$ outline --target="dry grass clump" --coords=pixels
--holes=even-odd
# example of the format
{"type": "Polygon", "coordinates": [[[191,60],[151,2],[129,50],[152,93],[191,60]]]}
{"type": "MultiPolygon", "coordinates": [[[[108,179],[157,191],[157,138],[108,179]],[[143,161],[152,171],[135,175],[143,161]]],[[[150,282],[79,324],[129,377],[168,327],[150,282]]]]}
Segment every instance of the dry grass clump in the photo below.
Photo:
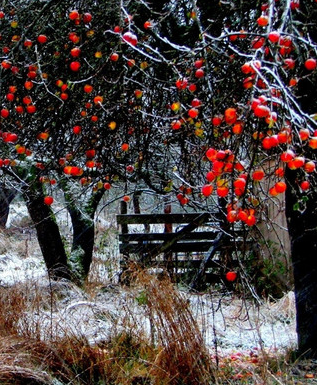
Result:
{"type": "Polygon", "coordinates": [[[0,288],[0,336],[11,334],[13,335],[18,333],[19,325],[19,321],[22,315],[26,308],[26,304],[23,291],[21,287],[17,285],[13,285],[12,287],[6,288],[0,288]]]}
{"type": "Polygon", "coordinates": [[[212,378],[213,367],[210,354],[207,350],[202,335],[189,307],[187,300],[176,290],[171,281],[167,278],[160,279],[143,271],[138,276],[136,282],[143,290],[139,299],[148,309],[152,327],[152,336],[159,350],[159,352],[151,369],[158,377],[163,377],[167,384],[189,384],[193,385],[197,384],[209,384],[212,378]]]}
{"type": "Polygon", "coordinates": [[[61,358],[57,355],[52,346],[38,340],[31,340],[15,335],[8,335],[0,339],[0,384],[26,385],[37,384],[53,384],[53,372],[58,373],[60,377],[67,378],[67,367],[64,366],[61,358]],[[63,370],[59,370],[61,367],[63,370]]]}
{"type": "Polygon", "coordinates": [[[29,285],[15,284],[10,287],[0,287],[0,294],[0,384],[44,384],[51,384],[53,380],[51,373],[51,364],[58,361],[61,367],[60,360],[50,346],[40,340],[40,325],[36,325],[27,315],[28,311],[34,312],[36,308],[43,305],[39,292],[35,291],[31,294],[29,285]]]}

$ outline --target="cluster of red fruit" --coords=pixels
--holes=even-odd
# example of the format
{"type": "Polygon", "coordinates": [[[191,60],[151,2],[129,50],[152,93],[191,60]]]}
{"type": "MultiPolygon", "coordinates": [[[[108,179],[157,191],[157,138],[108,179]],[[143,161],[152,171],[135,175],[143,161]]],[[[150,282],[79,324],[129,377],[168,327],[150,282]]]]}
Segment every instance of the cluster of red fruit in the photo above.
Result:
{"type": "Polygon", "coordinates": [[[13,161],[11,159],[5,158],[7,159],[1,159],[0,157],[0,168],[4,166],[7,167],[11,165],[13,161]]]}
{"type": "Polygon", "coordinates": [[[13,143],[17,142],[18,138],[17,134],[9,132],[0,132],[0,136],[5,143],[13,143]]]}
{"type": "MultiPolygon", "coordinates": [[[[193,72],[195,81],[201,79],[205,76],[205,73],[203,67],[204,63],[204,59],[203,58],[199,58],[195,60],[194,65],[193,72]]],[[[187,78],[186,77],[178,79],[175,84],[178,90],[183,90],[187,89],[191,92],[195,92],[197,89],[197,85],[194,83],[189,83],[187,78]]]]}
{"type": "Polygon", "coordinates": [[[50,178],[47,176],[41,176],[39,179],[40,182],[44,184],[44,183],[52,185],[55,185],[56,183],[56,179],[54,178],[50,178]]]}
{"type": "Polygon", "coordinates": [[[236,205],[229,204],[227,207],[227,219],[229,223],[232,223],[240,221],[251,227],[252,226],[256,224],[256,222],[255,209],[251,208],[243,208],[239,207],[236,205]]]}
{"type": "MultiPolygon", "coordinates": [[[[204,63],[204,58],[200,58],[195,60],[193,68],[193,78],[194,76],[193,82],[189,83],[188,78],[185,77],[177,79],[175,83],[176,87],[179,91],[187,90],[193,93],[197,90],[197,86],[195,82],[200,79],[204,78],[205,74],[203,67],[204,63]]],[[[191,108],[187,111],[188,117],[190,121],[197,118],[199,114],[199,107],[201,107],[202,103],[198,98],[194,98],[191,103],[191,108]]],[[[176,130],[180,129],[182,125],[186,119],[181,118],[173,121],[171,125],[172,129],[176,130]]],[[[180,108],[180,102],[175,102],[171,104],[171,108],[174,112],[178,112],[180,108]]]]}
{"type": "Polygon", "coordinates": [[[69,16],[68,14],[69,19],[73,21],[75,25],[78,25],[82,22],[87,25],[88,24],[92,21],[92,15],[88,12],[86,12],[82,14],[80,14],[78,10],[72,10],[71,12],[70,10],[69,16]]]}
{"type": "MultiPolygon", "coordinates": [[[[301,188],[304,192],[310,188],[310,183],[308,179],[309,174],[313,173],[316,169],[316,165],[314,161],[310,160],[306,160],[304,156],[298,156],[290,149],[284,151],[280,156],[280,160],[287,165],[288,169],[295,170],[301,169],[303,171],[304,179],[298,182],[301,188]]],[[[300,136],[305,138],[301,140],[307,140],[308,138],[307,133],[305,128],[300,131],[300,136]]],[[[275,185],[270,191],[271,195],[276,195],[276,192],[279,192],[275,185]]],[[[316,136],[313,136],[310,140],[316,139],[317,144],[317,132],[315,132],[316,136]]]]}
{"type": "Polygon", "coordinates": [[[138,40],[137,36],[133,33],[129,31],[127,32],[125,32],[122,36],[122,40],[127,43],[133,45],[131,46],[136,46],[138,42],[138,40]]]}
{"type": "MultiPolygon", "coordinates": [[[[188,111],[188,121],[192,121],[193,119],[197,118],[199,113],[199,109],[202,105],[202,103],[198,98],[194,98],[191,102],[191,107],[188,111]]],[[[172,121],[171,126],[173,130],[177,130],[181,128],[182,124],[185,123],[186,119],[182,117],[178,118],[180,119],[174,120],[172,121]]],[[[170,107],[171,110],[176,113],[180,110],[181,106],[180,102],[173,102],[170,107]]]]}
{"type": "Polygon", "coordinates": [[[252,88],[254,84],[256,78],[256,74],[261,68],[261,62],[258,60],[255,60],[247,62],[246,63],[242,65],[241,70],[243,74],[249,75],[248,77],[243,80],[243,87],[247,89],[252,88]]]}
{"type": "Polygon", "coordinates": [[[83,174],[84,170],[81,168],[77,166],[73,166],[67,165],[69,166],[65,166],[63,170],[66,175],[77,176],[81,176],[83,174]]]}
{"type": "MultiPolygon", "coordinates": [[[[30,114],[34,114],[37,110],[35,105],[34,105],[30,96],[26,95],[26,96],[22,97],[22,101],[23,105],[17,104],[14,108],[15,112],[20,115],[25,111],[30,114]]],[[[7,103],[12,103],[20,99],[16,97],[17,87],[12,85],[8,87],[8,90],[6,96],[7,103]]],[[[3,106],[0,111],[0,116],[4,119],[9,118],[10,114],[10,110],[7,106],[3,106]]],[[[36,71],[37,67],[33,65],[29,65],[29,70],[27,74],[28,77],[33,79],[37,75],[36,71]]],[[[33,83],[31,80],[27,80],[24,84],[24,89],[29,90],[33,88],[33,83]]]]}
{"type": "MultiPolygon", "coordinates": [[[[0,136],[5,143],[16,143],[18,140],[18,136],[16,133],[8,132],[0,132],[0,136]]],[[[13,85],[9,85],[6,97],[7,103],[10,104],[14,102],[20,98],[16,98],[17,87],[13,85]]],[[[26,107],[26,111],[31,114],[36,113],[36,108],[34,104],[33,105],[32,100],[29,96],[25,96],[21,98],[23,103],[26,107]]],[[[28,68],[27,77],[30,79],[34,79],[36,76],[37,67],[33,65],[29,65],[28,68]]],[[[0,116],[4,119],[9,118],[11,114],[9,107],[3,106],[0,112],[0,116]]],[[[27,149],[23,146],[17,145],[16,150],[18,154],[26,154],[27,156],[31,155],[31,151],[27,149]]],[[[14,109],[17,114],[24,114],[25,108],[21,105],[15,105],[14,109]]],[[[25,82],[24,87],[28,90],[34,86],[31,80],[25,82]]]]}
{"type": "MultiPolygon", "coordinates": [[[[239,198],[245,195],[249,178],[242,163],[236,160],[234,155],[229,149],[225,150],[217,150],[213,148],[209,148],[206,152],[206,157],[212,163],[211,170],[206,173],[206,178],[209,183],[202,186],[201,193],[206,197],[212,196],[214,189],[213,181],[216,181],[216,193],[218,197],[225,197],[229,194],[230,190],[229,186],[232,186],[232,191],[235,197],[232,204],[228,204],[227,209],[227,220],[231,223],[241,221],[249,226],[253,226],[256,222],[256,215],[254,207],[260,203],[256,200],[249,199],[253,207],[249,208],[244,208],[240,206],[242,201],[239,201],[239,198]],[[233,179],[232,184],[224,174],[232,174],[234,170],[239,173],[237,177],[233,179]]],[[[315,163],[312,161],[307,161],[302,157],[296,157],[292,150],[287,150],[281,154],[280,160],[285,163],[292,169],[302,168],[307,173],[311,173],[315,171],[315,163]]],[[[271,196],[275,196],[286,191],[286,184],[282,179],[284,175],[284,168],[278,167],[275,172],[275,175],[278,179],[274,186],[270,188],[269,192],[271,196]]],[[[250,175],[250,181],[257,182],[261,181],[265,176],[265,172],[260,168],[255,168],[250,175]]],[[[300,183],[301,190],[307,190],[309,187],[309,182],[305,180],[300,183]]]]}
{"type": "MultiPolygon", "coordinates": [[[[231,108],[227,108],[224,112],[224,115],[215,115],[211,120],[213,127],[218,127],[224,124],[227,126],[231,126],[231,132],[234,134],[239,135],[243,132],[244,126],[244,122],[241,120],[239,120],[238,113],[236,109],[237,108],[229,107],[231,108]]],[[[229,137],[230,133],[228,130],[224,131],[223,136],[224,138],[229,137]]]]}
{"type": "Polygon", "coordinates": [[[192,193],[192,188],[187,186],[181,185],[179,188],[180,192],[177,194],[177,198],[180,203],[182,206],[187,204],[189,201],[189,199],[187,195],[191,195],[192,193]]]}
{"type": "MultiPolygon", "coordinates": [[[[64,168],[63,169],[64,174],[74,177],[78,177],[83,175],[84,173],[84,168],[67,164],[71,162],[73,159],[73,157],[71,153],[67,154],[65,158],[60,158],[59,161],[59,165],[64,168]]],[[[86,159],[85,165],[86,169],[100,169],[102,166],[100,162],[94,159],[96,155],[96,150],[94,149],[89,149],[85,151],[86,159]]],[[[81,178],[80,182],[83,186],[84,185],[88,184],[88,180],[87,178],[81,178]]],[[[103,187],[102,185],[100,188],[103,187]]]]}
{"type": "MultiPolygon", "coordinates": [[[[204,185],[201,190],[202,194],[206,197],[208,197],[213,194],[214,188],[211,183],[216,179],[216,192],[219,197],[226,197],[229,193],[229,181],[222,175],[231,173],[235,170],[239,172],[243,172],[244,168],[243,164],[235,159],[235,156],[230,149],[222,150],[217,150],[213,148],[209,148],[206,152],[206,156],[209,161],[212,162],[211,170],[206,173],[206,178],[209,183],[204,185]]],[[[246,179],[243,173],[239,177],[234,183],[234,190],[236,195],[240,196],[244,193],[246,185],[246,179]]]]}
{"type": "MultiPolygon", "coordinates": [[[[268,32],[266,37],[262,34],[253,38],[251,42],[251,47],[256,50],[261,48],[268,59],[273,60],[278,64],[284,64],[284,69],[289,70],[293,70],[296,64],[295,60],[290,56],[295,52],[296,45],[293,41],[294,38],[289,35],[277,30],[273,30],[268,32]]],[[[249,75],[248,77],[243,80],[243,87],[247,89],[252,88],[256,82],[258,87],[266,89],[269,87],[268,86],[262,77],[257,76],[261,68],[261,61],[254,59],[244,64],[241,69],[243,73],[249,75]]],[[[258,17],[257,22],[258,26],[263,27],[267,27],[269,24],[269,7],[266,3],[261,5],[262,14],[258,17]]],[[[309,57],[304,61],[304,66],[308,71],[312,71],[316,69],[317,65],[316,58],[309,57]]],[[[240,31],[240,33],[236,35],[230,35],[229,39],[234,42],[238,37],[241,39],[247,36],[244,31],[240,31]]],[[[291,10],[299,8],[299,1],[291,1],[290,6],[291,10]]],[[[290,87],[297,84],[297,79],[291,78],[289,82],[290,87]]],[[[271,14],[272,20],[275,19],[271,14]]]]}

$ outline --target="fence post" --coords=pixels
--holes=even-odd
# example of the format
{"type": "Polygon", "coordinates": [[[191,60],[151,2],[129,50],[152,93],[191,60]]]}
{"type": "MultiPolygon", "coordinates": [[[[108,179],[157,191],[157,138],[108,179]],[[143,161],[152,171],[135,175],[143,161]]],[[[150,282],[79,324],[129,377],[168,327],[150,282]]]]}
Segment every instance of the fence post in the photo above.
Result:
{"type": "MultiPolygon", "coordinates": [[[[166,263],[166,268],[169,275],[172,281],[174,281],[175,277],[175,275],[173,269],[173,253],[172,251],[168,251],[164,253],[164,260],[166,263]]],[[[172,206],[168,195],[164,197],[164,214],[171,214],[172,210],[172,206]]],[[[173,231],[173,224],[171,223],[165,223],[164,226],[164,232],[167,233],[172,233],[173,231]]],[[[177,266],[175,266],[176,270],[177,266]]]]}

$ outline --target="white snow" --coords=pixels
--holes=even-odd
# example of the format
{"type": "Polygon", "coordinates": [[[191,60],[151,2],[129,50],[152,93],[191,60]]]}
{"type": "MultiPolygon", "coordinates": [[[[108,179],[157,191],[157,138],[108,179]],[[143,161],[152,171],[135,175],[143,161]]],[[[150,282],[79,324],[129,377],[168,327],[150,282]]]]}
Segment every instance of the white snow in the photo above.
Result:
{"type": "Polygon", "coordinates": [[[28,280],[34,279],[36,280],[46,276],[47,275],[45,267],[43,262],[39,258],[31,256],[23,259],[18,255],[14,254],[2,254],[0,257],[0,286],[8,286],[14,284],[18,282],[24,282],[28,280]]]}
{"type": "Polygon", "coordinates": [[[249,351],[256,347],[270,350],[273,349],[285,349],[296,346],[297,333],[296,335],[294,292],[289,292],[285,297],[275,303],[263,302],[260,306],[253,302],[237,298],[233,295],[222,298],[215,294],[213,299],[210,295],[206,294],[199,298],[192,296],[190,298],[193,310],[198,309],[201,315],[197,314],[197,319],[205,336],[207,344],[210,348],[215,348],[216,344],[220,352],[226,353],[234,350],[245,351],[249,351]]]}
{"type": "MultiPolygon", "coordinates": [[[[291,291],[281,300],[273,304],[265,303],[260,306],[255,306],[254,303],[230,296],[223,297],[219,306],[220,297],[216,295],[212,297],[208,294],[201,295],[184,293],[184,295],[190,303],[194,318],[197,322],[207,346],[212,352],[216,351],[223,356],[235,352],[249,352],[258,347],[267,351],[283,350],[296,346],[295,318],[293,301],[294,297],[291,291]],[[288,303],[286,309],[284,302],[288,303]]],[[[54,309],[48,309],[29,315],[36,325],[40,324],[44,336],[53,335],[63,336],[70,333],[79,337],[85,337],[93,344],[97,344],[108,339],[114,331],[131,330],[135,333],[146,334],[150,336],[151,329],[146,307],[140,306],[136,300],[138,293],[131,289],[124,289],[116,285],[112,285],[104,292],[100,292],[96,297],[92,298],[82,291],[70,285],[64,299],[54,303],[54,309]]]]}

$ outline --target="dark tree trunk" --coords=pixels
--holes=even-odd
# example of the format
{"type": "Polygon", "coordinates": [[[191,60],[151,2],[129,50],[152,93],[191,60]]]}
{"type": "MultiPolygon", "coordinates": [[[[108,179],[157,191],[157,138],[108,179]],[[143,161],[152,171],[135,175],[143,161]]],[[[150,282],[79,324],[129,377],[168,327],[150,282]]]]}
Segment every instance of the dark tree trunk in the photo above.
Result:
{"type": "Polygon", "coordinates": [[[89,273],[90,266],[92,261],[94,241],[94,234],[95,230],[94,221],[91,217],[81,212],[78,208],[73,206],[69,206],[68,209],[71,217],[73,232],[72,254],[70,258],[70,262],[72,266],[72,270],[75,270],[75,274],[77,275],[80,280],[84,281],[89,273]]]}
{"type": "Polygon", "coordinates": [[[4,187],[6,186],[0,185],[0,226],[1,228],[5,228],[8,219],[9,211],[10,204],[14,198],[17,194],[15,190],[4,187]]]}
{"type": "Polygon", "coordinates": [[[65,199],[67,203],[67,209],[71,217],[73,232],[73,238],[71,254],[69,258],[69,264],[73,275],[75,276],[79,283],[84,283],[88,275],[92,260],[93,254],[94,241],[95,231],[94,216],[99,203],[104,193],[102,189],[95,192],[85,204],[79,207],[73,198],[71,192],[66,183],[64,183],[62,187],[64,192],[65,199]]]}
{"type": "Polygon", "coordinates": [[[67,262],[67,257],[65,251],[63,242],[53,213],[50,207],[43,203],[44,196],[42,192],[38,191],[34,193],[27,190],[23,194],[29,214],[35,226],[37,233],[37,237],[49,275],[53,279],[65,278],[70,279],[71,277],[67,262]]]}
{"type": "Polygon", "coordinates": [[[296,181],[296,172],[287,170],[286,179],[287,177],[288,187],[286,195],[286,212],[288,225],[291,241],[291,252],[294,275],[295,292],[298,342],[298,354],[313,357],[317,357],[317,286],[316,282],[317,274],[317,208],[316,204],[317,196],[315,189],[308,194],[304,196],[300,194],[296,181]]]}

